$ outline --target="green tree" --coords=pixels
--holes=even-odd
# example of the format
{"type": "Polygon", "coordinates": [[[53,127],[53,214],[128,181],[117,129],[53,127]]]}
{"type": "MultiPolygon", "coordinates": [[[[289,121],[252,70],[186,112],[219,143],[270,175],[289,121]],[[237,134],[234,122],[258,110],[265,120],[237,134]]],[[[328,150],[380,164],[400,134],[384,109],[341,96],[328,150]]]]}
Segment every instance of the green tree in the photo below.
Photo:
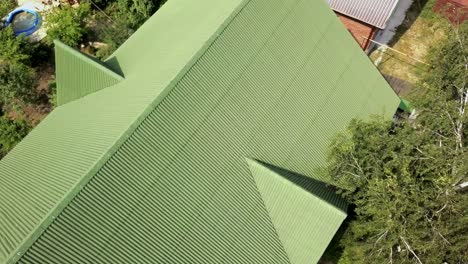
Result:
{"type": "Polygon", "coordinates": [[[100,48],[97,53],[97,56],[101,58],[106,58],[122,44],[148,19],[167,1],[165,0],[117,0],[116,2],[101,0],[96,3],[101,7],[106,6],[105,13],[107,14],[98,13],[98,24],[103,26],[99,27],[98,32],[99,39],[107,44],[107,46],[100,48]]]}
{"type": "Polygon", "coordinates": [[[31,102],[35,97],[35,71],[29,66],[30,60],[30,46],[23,37],[15,37],[11,28],[6,28],[0,31],[0,41],[3,45],[0,45],[0,105],[7,106],[15,105],[17,99],[24,102],[31,102]]]}
{"type": "Polygon", "coordinates": [[[64,5],[59,8],[55,8],[47,17],[47,33],[50,40],[57,39],[70,46],[77,46],[82,40],[87,31],[86,23],[86,19],[90,13],[90,6],[88,2],[84,2],[75,8],[69,5],[64,5]]]}
{"type": "Polygon", "coordinates": [[[16,2],[13,0],[3,0],[5,1],[0,1],[0,18],[1,18],[5,17],[8,13],[14,9],[16,5],[16,2]]]}
{"type": "Polygon", "coordinates": [[[0,66],[0,102],[4,105],[8,105],[14,102],[15,99],[19,99],[23,102],[30,103],[35,99],[36,93],[34,89],[36,84],[35,73],[33,69],[25,64],[12,62],[14,63],[6,63],[0,66]]]}
{"type": "MultiPolygon", "coordinates": [[[[106,46],[99,48],[96,54],[99,58],[104,59],[111,55],[114,51],[128,39],[134,31],[128,28],[127,24],[123,20],[115,19],[116,22],[111,24],[107,27],[101,29],[99,33],[101,41],[107,44],[106,46]]],[[[101,18],[102,23],[108,23],[106,18],[101,18]]]]}
{"type": "Polygon", "coordinates": [[[8,27],[0,30],[0,64],[5,63],[17,62],[22,63],[29,63],[30,54],[29,53],[30,51],[28,47],[29,45],[25,39],[25,38],[21,36],[17,37],[15,36],[11,27],[8,27]]]}
{"type": "Polygon", "coordinates": [[[340,263],[468,263],[468,217],[467,213],[468,195],[459,188],[460,184],[468,181],[468,152],[466,136],[467,114],[465,109],[468,104],[468,52],[467,48],[468,23],[452,30],[446,42],[430,54],[433,67],[427,74],[412,98],[412,102],[418,111],[411,118],[394,123],[377,117],[367,121],[357,120],[351,122],[346,132],[337,138],[331,149],[329,172],[338,179],[347,183],[349,188],[340,192],[348,201],[356,206],[355,216],[342,241],[345,249],[340,263]]]}
{"type": "Polygon", "coordinates": [[[125,21],[126,25],[130,28],[134,30],[136,29],[144,23],[157,9],[154,4],[152,0],[118,0],[115,7],[119,10],[117,16],[121,19],[125,21]]]}
{"type": "Polygon", "coordinates": [[[0,116],[0,158],[7,154],[9,151],[27,135],[31,128],[27,122],[21,119],[19,120],[12,120],[4,116],[0,116]]]}

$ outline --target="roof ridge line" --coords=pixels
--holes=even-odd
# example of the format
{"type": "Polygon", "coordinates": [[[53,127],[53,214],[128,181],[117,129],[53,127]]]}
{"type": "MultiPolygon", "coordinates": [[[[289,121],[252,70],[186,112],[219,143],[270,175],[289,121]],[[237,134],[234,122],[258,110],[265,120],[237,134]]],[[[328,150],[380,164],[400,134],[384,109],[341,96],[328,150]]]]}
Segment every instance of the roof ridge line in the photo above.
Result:
{"type": "MultiPolygon", "coordinates": [[[[261,201],[264,208],[267,212],[268,219],[270,220],[270,224],[272,225],[274,232],[277,237],[278,240],[281,241],[281,237],[280,236],[277,228],[273,220],[261,193],[257,184],[254,177],[252,170],[252,164],[256,164],[262,166],[263,166],[259,161],[253,158],[247,157],[245,157],[245,161],[251,177],[254,182],[256,193],[261,197],[261,201]]],[[[287,257],[288,263],[292,264],[290,255],[286,249],[283,243],[281,243],[281,248],[284,252],[287,257]]]]}
{"type": "Polygon", "coordinates": [[[35,230],[26,236],[20,244],[5,260],[4,264],[15,264],[42,235],[62,212],[67,208],[69,204],[81,191],[90,181],[93,177],[102,167],[117,151],[128,139],[147,117],[164,99],[173,89],[177,84],[187,73],[205,53],[227,27],[242,10],[251,0],[243,0],[231,13],[219,27],[206,41],[200,50],[196,52],[188,62],[168,84],[136,118],[128,128],[119,136],[115,142],[81,178],[64,196],[60,202],[41,220],[35,230]]]}

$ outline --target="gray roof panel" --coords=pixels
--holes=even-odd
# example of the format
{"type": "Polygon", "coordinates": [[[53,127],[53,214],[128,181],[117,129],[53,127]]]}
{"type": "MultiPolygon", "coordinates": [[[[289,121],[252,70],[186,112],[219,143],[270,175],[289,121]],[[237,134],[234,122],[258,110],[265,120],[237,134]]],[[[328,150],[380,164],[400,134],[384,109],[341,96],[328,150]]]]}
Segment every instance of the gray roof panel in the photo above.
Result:
{"type": "Polygon", "coordinates": [[[399,1],[400,0],[327,0],[333,10],[337,12],[356,19],[366,23],[382,29],[385,28],[388,20],[392,14],[399,1]]]}

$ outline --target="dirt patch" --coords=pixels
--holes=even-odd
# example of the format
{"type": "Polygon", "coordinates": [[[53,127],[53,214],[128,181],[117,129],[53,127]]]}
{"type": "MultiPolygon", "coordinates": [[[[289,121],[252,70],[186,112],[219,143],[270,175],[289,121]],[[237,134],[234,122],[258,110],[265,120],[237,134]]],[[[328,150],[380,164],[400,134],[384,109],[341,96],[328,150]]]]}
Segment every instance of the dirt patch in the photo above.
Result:
{"type": "Polygon", "coordinates": [[[37,104],[33,104],[29,105],[23,109],[26,119],[30,122],[32,126],[35,126],[47,116],[51,112],[52,108],[49,102],[50,86],[55,78],[54,73],[54,69],[53,65],[49,64],[41,68],[38,74],[38,81],[36,89],[38,97],[37,104]]]}
{"type": "Polygon", "coordinates": [[[43,67],[42,66],[40,70],[38,73],[38,79],[37,92],[40,93],[48,93],[50,84],[54,79],[54,70],[53,65],[50,64],[43,67]]]}

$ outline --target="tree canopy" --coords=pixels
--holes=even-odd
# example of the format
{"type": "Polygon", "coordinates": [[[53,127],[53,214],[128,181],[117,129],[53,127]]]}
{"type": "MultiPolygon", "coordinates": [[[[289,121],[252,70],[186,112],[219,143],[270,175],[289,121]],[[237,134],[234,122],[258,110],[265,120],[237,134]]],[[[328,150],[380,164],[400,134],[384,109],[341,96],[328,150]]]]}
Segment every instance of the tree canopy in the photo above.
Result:
{"type": "Polygon", "coordinates": [[[86,23],[86,19],[89,15],[90,11],[90,3],[84,2],[75,8],[69,5],[62,5],[58,8],[56,8],[48,15],[47,20],[48,20],[47,27],[47,33],[50,40],[57,39],[70,46],[77,46],[82,40],[87,31],[86,23]]]}
{"type": "Polygon", "coordinates": [[[16,1],[12,0],[3,0],[5,1],[0,1],[0,18],[2,18],[8,14],[8,13],[14,9],[16,5],[16,1]]]}
{"type": "Polygon", "coordinates": [[[337,178],[348,183],[350,188],[339,192],[351,203],[355,205],[355,216],[343,239],[344,252],[340,263],[468,263],[468,217],[467,212],[468,196],[464,190],[460,188],[460,184],[468,181],[467,115],[466,110],[468,103],[468,41],[468,22],[452,30],[444,43],[431,52],[431,68],[427,73],[412,97],[411,101],[416,110],[410,118],[394,122],[375,117],[369,120],[353,120],[344,134],[338,136],[332,147],[329,158],[329,173],[337,178]]]}
{"type": "Polygon", "coordinates": [[[22,36],[15,37],[11,28],[9,27],[0,31],[0,53],[0,106],[10,105],[15,104],[15,100],[19,100],[23,102],[29,102],[34,99],[35,94],[35,72],[30,66],[30,45],[22,36]]]}
{"type": "Polygon", "coordinates": [[[15,120],[10,119],[5,116],[0,116],[0,158],[2,157],[16,145],[16,144],[20,142],[22,138],[26,136],[31,128],[27,123],[27,122],[21,119],[15,120]]]}
{"type": "Polygon", "coordinates": [[[98,33],[102,41],[108,45],[102,48],[97,52],[97,56],[103,58],[107,57],[123,43],[127,39],[148,19],[167,1],[165,0],[120,0],[114,1],[104,0],[100,0],[95,3],[105,10],[106,15],[100,13],[98,17],[98,24],[107,25],[99,28],[98,33]]]}

